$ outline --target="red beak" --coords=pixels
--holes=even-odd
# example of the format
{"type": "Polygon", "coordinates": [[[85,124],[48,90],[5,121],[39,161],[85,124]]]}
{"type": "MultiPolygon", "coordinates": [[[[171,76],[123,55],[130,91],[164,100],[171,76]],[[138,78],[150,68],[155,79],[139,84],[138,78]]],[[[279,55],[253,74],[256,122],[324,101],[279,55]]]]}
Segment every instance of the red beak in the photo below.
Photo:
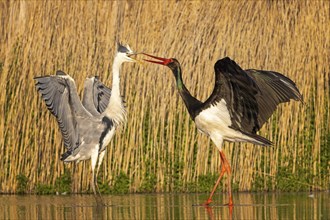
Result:
{"type": "Polygon", "coordinates": [[[148,62],[159,64],[163,65],[167,65],[172,62],[174,61],[171,59],[164,58],[158,57],[144,53],[141,53],[147,56],[155,59],[159,60],[161,61],[156,61],[152,60],[142,59],[148,62]]]}

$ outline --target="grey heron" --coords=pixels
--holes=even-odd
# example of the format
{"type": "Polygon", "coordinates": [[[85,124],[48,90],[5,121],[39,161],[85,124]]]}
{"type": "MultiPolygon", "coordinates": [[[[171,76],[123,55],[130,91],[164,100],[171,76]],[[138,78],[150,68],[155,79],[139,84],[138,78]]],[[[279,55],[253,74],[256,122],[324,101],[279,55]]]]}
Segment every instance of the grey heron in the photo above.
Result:
{"type": "Polygon", "coordinates": [[[84,95],[81,103],[74,80],[68,75],[61,71],[57,71],[55,75],[35,77],[37,90],[41,95],[47,107],[56,118],[63,138],[64,144],[67,150],[61,157],[61,160],[65,162],[80,161],[91,159],[92,179],[91,183],[95,197],[96,196],[97,176],[106,151],[107,146],[113,137],[118,126],[126,122],[126,112],[120,90],[120,67],[125,62],[137,62],[131,56],[135,54],[128,45],[125,46],[118,44],[118,49],[113,62],[112,70],[113,78],[111,90],[107,87],[95,77],[87,78],[84,85],[84,95]]]}
{"type": "Polygon", "coordinates": [[[302,97],[296,85],[292,80],[277,72],[251,69],[244,70],[232,60],[228,57],[218,60],[215,64],[215,85],[212,93],[206,101],[202,102],[193,97],[185,86],[182,79],[180,63],[174,58],[167,59],[145,54],[145,55],[158,60],[146,60],[146,61],[167,66],[172,70],[176,81],[177,88],[190,115],[199,131],[209,136],[219,151],[222,165],[220,174],[207,200],[203,205],[207,206],[212,202],[212,198],[223,175],[227,172],[228,178],[229,207],[233,206],[231,190],[231,169],[223,151],[222,146],[224,141],[237,142],[249,142],[258,145],[267,146],[273,144],[269,140],[261,136],[256,133],[269,118],[280,103],[288,102],[292,99],[302,102],[302,97]]]}

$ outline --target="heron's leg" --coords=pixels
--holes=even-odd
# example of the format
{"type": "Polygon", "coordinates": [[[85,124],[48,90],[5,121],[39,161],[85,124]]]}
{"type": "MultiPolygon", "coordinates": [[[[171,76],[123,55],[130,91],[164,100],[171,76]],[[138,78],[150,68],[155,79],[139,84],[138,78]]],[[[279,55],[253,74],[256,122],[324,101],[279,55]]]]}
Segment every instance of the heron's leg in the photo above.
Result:
{"type": "Polygon", "coordinates": [[[96,173],[95,179],[96,177],[96,181],[95,184],[96,182],[96,187],[99,195],[101,196],[101,194],[98,186],[97,179],[99,172],[100,167],[103,161],[103,159],[105,155],[106,150],[105,152],[105,150],[101,152],[98,157],[98,163],[96,173]]]}
{"type": "Polygon", "coordinates": [[[231,171],[230,166],[227,160],[223,151],[219,151],[222,165],[221,166],[221,171],[219,177],[212,190],[209,197],[205,203],[203,204],[205,205],[209,205],[212,201],[213,194],[214,194],[225,172],[226,173],[227,171],[228,177],[228,185],[229,197],[229,201],[228,205],[231,206],[233,205],[232,201],[231,188],[231,181],[230,179],[231,175],[231,171]]]}
{"type": "Polygon", "coordinates": [[[73,183],[71,187],[72,192],[77,192],[77,186],[76,188],[77,178],[76,172],[77,168],[77,162],[74,162],[73,165],[73,183]]]}
{"type": "Polygon", "coordinates": [[[95,150],[91,157],[91,161],[92,175],[92,179],[91,183],[94,194],[95,195],[96,195],[95,184],[95,169],[98,157],[98,152],[96,151],[95,150]]]}
{"type": "Polygon", "coordinates": [[[91,182],[94,194],[97,204],[98,205],[104,205],[101,195],[96,193],[96,190],[95,185],[97,185],[97,182],[95,169],[98,158],[98,146],[95,151],[93,153],[91,157],[92,174],[92,182],[91,182]]]}

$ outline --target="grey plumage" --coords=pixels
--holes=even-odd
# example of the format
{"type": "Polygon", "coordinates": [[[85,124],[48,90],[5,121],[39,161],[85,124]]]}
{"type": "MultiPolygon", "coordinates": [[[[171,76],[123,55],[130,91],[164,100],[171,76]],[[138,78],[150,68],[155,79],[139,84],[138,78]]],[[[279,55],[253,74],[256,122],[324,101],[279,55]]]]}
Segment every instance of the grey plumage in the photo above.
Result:
{"type": "Polygon", "coordinates": [[[113,64],[112,71],[113,75],[112,90],[107,87],[96,77],[87,78],[84,87],[84,95],[82,101],[79,98],[74,80],[68,75],[61,71],[57,71],[56,75],[35,77],[37,90],[41,95],[51,113],[55,116],[62,134],[64,145],[68,150],[60,157],[64,162],[79,161],[91,159],[92,166],[92,185],[95,196],[96,194],[95,186],[97,186],[96,178],[105,153],[106,148],[115,133],[116,128],[121,124],[126,123],[126,112],[119,88],[120,84],[120,67],[125,62],[135,62],[137,61],[129,56],[135,54],[128,46],[118,45],[117,52],[113,64]],[[96,173],[94,172],[97,164],[96,173]]]}
{"type": "Polygon", "coordinates": [[[94,115],[99,115],[99,114],[104,112],[109,103],[109,101],[111,94],[111,89],[107,87],[101,82],[97,76],[94,77],[86,78],[84,86],[84,93],[82,102],[86,109],[94,115]]]}
{"type": "MultiPolygon", "coordinates": [[[[109,130],[113,125],[113,123],[104,124],[102,121],[105,116],[100,115],[104,112],[106,106],[108,105],[111,94],[111,90],[102,83],[96,77],[87,78],[85,82],[84,95],[82,104],[78,99],[76,88],[73,79],[61,71],[57,71],[56,75],[52,76],[48,76],[36,77],[36,88],[41,94],[48,108],[56,118],[63,137],[64,144],[68,151],[60,158],[63,160],[67,159],[70,155],[74,157],[79,153],[78,148],[83,147],[82,143],[83,139],[89,143],[94,144],[98,144],[101,137],[100,134],[105,130],[109,130]],[[73,106],[74,102],[77,105],[73,106]],[[89,139],[94,139],[94,142],[89,139]]],[[[79,161],[85,157],[74,159],[79,161]]]]}

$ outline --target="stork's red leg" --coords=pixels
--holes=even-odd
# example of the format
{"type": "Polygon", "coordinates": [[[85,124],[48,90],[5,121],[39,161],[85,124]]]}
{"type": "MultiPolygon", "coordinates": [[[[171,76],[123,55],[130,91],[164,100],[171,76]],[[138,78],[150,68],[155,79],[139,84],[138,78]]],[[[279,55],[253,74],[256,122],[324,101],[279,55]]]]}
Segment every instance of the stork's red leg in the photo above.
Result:
{"type": "Polygon", "coordinates": [[[227,160],[223,152],[221,151],[220,150],[220,155],[222,155],[223,160],[225,167],[226,171],[228,175],[227,179],[228,183],[228,191],[229,201],[228,205],[230,206],[233,206],[232,198],[231,183],[231,169],[230,165],[227,160]]]}
{"type": "Polygon", "coordinates": [[[229,201],[228,205],[231,206],[233,205],[232,199],[231,188],[231,171],[230,166],[227,160],[223,151],[218,152],[220,153],[221,163],[222,163],[221,170],[219,177],[213,188],[213,189],[210,194],[209,198],[207,200],[204,204],[205,205],[209,205],[212,201],[213,194],[214,194],[225,172],[226,173],[228,174],[228,185],[229,201]]]}

